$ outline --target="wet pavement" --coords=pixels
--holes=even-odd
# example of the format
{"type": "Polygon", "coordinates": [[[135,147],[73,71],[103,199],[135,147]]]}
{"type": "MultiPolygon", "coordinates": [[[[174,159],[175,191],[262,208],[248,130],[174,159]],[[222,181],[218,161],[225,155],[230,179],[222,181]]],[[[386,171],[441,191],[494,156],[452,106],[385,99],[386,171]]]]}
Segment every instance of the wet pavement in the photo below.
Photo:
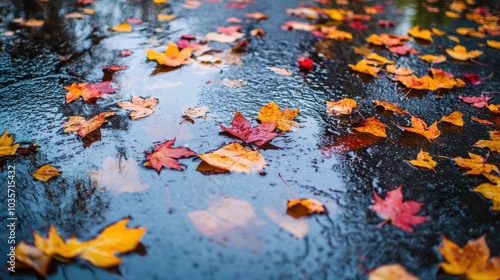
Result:
{"type": "MultiPolygon", "coordinates": [[[[40,147],[36,154],[3,158],[1,176],[7,177],[6,166],[15,165],[18,201],[16,239],[32,241],[32,230],[45,234],[52,223],[65,238],[75,235],[84,240],[94,236],[107,225],[130,215],[130,226],[145,226],[147,231],[141,242],[147,252],[126,254],[118,272],[94,267],[83,261],[55,266],[49,279],[364,279],[367,272],[383,264],[400,263],[409,271],[423,279],[455,279],[439,269],[440,256],[436,249],[443,235],[462,245],[485,234],[493,257],[500,253],[500,215],[491,209],[491,201],[470,190],[487,180],[479,176],[469,176],[448,157],[467,157],[467,151],[488,156],[488,150],[471,147],[479,139],[489,139],[488,131],[498,128],[470,121],[471,116],[499,123],[498,117],[485,108],[477,109],[459,100],[456,96],[478,96],[483,92],[497,92],[500,88],[500,51],[485,47],[477,63],[452,60],[434,65],[460,77],[467,72],[493,77],[480,83],[438,92],[413,91],[405,99],[401,85],[382,75],[374,77],[352,71],[348,66],[363,58],[352,49],[366,44],[365,38],[371,33],[393,33],[403,35],[417,23],[426,28],[437,27],[453,36],[456,27],[477,26],[473,21],[444,17],[449,3],[438,0],[439,13],[428,12],[419,1],[369,2],[370,7],[380,3],[387,11],[373,16],[366,30],[359,31],[341,22],[338,28],[353,33],[353,39],[346,41],[327,40],[320,50],[317,43],[323,40],[306,31],[284,30],[279,26],[290,20],[307,21],[287,14],[285,9],[299,6],[299,1],[257,1],[242,9],[226,7],[229,2],[203,2],[197,9],[185,9],[183,1],[173,0],[167,4],[155,5],[149,1],[97,1],[89,7],[96,12],[81,19],[65,19],[65,15],[85,7],[71,1],[50,1],[24,7],[22,1],[0,1],[0,130],[7,128],[21,146],[37,143],[40,147]],[[153,146],[176,137],[176,145],[188,147],[199,154],[206,153],[238,140],[221,132],[219,124],[229,125],[236,109],[256,125],[257,111],[272,100],[284,108],[300,108],[297,120],[302,126],[274,139],[260,150],[268,165],[263,174],[203,174],[195,170],[202,160],[197,157],[180,160],[184,171],[162,170],[160,174],[142,166],[153,146]],[[249,38],[248,50],[240,54],[227,55],[225,61],[215,65],[194,63],[173,70],[160,67],[146,59],[146,47],[162,51],[169,41],[177,42],[184,33],[202,37],[220,26],[228,26],[226,19],[233,16],[242,19],[242,30],[249,38]],[[199,232],[189,215],[222,201],[224,196],[248,202],[255,213],[250,224],[210,238],[199,232]],[[374,191],[382,196],[402,184],[405,199],[424,203],[419,214],[431,218],[428,222],[414,227],[414,233],[405,232],[391,225],[377,226],[382,220],[371,209],[374,191]],[[384,113],[371,102],[375,99],[393,102],[430,124],[457,109],[464,114],[465,127],[439,125],[442,132],[436,143],[402,131],[394,124],[409,125],[409,117],[384,113]],[[295,197],[317,199],[327,207],[328,214],[308,217],[305,237],[297,238],[272,221],[270,212],[280,215],[286,212],[286,201],[295,197]],[[70,116],[93,116],[106,111],[118,113],[100,131],[100,140],[89,144],[76,135],[63,133],[62,123],[70,116]],[[353,149],[338,146],[354,147],[350,121],[376,115],[387,127],[390,140],[380,139],[365,147],[353,149]],[[85,82],[95,83],[110,79],[118,91],[93,105],[79,100],[65,105],[65,86],[85,82]],[[151,116],[135,121],[114,103],[129,100],[134,95],[155,97],[160,100],[151,116]],[[356,99],[360,110],[351,117],[336,118],[327,113],[324,100],[338,100],[345,97],[356,99]],[[435,172],[410,166],[406,161],[415,158],[421,147],[439,161],[435,172]],[[46,183],[34,180],[31,174],[44,163],[56,166],[63,175],[46,183]],[[205,119],[183,120],[184,108],[205,105],[210,109],[205,119]],[[131,18],[142,19],[129,34],[113,32],[108,29],[131,18]],[[42,27],[22,27],[12,22],[18,17],[44,19],[42,27]],[[299,71],[297,60],[301,55],[314,59],[314,70],[308,73],[299,71]],[[243,79],[247,85],[237,88],[223,86],[223,79],[243,79]],[[102,65],[126,65],[128,69],[111,74],[103,71],[102,65]],[[269,19],[260,21],[245,18],[245,12],[264,12],[269,19]],[[275,74],[268,67],[286,68],[293,73],[291,77],[275,74]],[[381,28],[375,22],[379,19],[395,20],[395,27],[381,28]],[[160,13],[176,15],[175,20],[160,22],[155,18],[160,13]],[[267,33],[263,38],[251,37],[249,32],[260,27],[267,33]],[[124,48],[133,51],[130,56],[119,56],[124,48]]],[[[429,65],[412,55],[398,57],[381,47],[371,46],[372,50],[414,70],[420,77],[428,72],[429,65]]],[[[444,36],[435,36],[433,45],[411,40],[410,45],[422,53],[442,53],[453,44],[444,36]]],[[[351,1],[347,6],[311,2],[305,4],[320,7],[346,7],[356,13],[364,13],[362,2],[351,1]]],[[[460,36],[463,46],[475,48],[486,39],[460,36]]],[[[36,275],[28,272],[5,274],[3,279],[36,279],[36,275]]],[[[476,5],[499,11],[496,1],[477,1],[476,5]]],[[[7,218],[6,189],[2,188],[2,220],[7,218]]],[[[210,42],[212,48],[230,52],[230,45],[210,42]]],[[[6,250],[7,231],[0,233],[2,256],[6,250]]],[[[488,162],[500,162],[498,154],[490,153],[488,162]]],[[[491,94],[491,104],[500,104],[499,95],[491,94]]]]}

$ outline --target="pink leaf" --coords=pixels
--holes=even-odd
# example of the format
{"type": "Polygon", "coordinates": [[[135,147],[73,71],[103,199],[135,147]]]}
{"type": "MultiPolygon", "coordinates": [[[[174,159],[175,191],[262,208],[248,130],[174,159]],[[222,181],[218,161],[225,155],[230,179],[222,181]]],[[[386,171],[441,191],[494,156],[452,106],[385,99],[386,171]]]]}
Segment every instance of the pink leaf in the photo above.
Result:
{"type": "Polygon", "coordinates": [[[465,102],[470,104],[474,107],[478,108],[482,108],[488,106],[488,101],[492,98],[490,97],[486,97],[483,95],[479,96],[481,97],[468,97],[458,96],[459,99],[465,102]]]}

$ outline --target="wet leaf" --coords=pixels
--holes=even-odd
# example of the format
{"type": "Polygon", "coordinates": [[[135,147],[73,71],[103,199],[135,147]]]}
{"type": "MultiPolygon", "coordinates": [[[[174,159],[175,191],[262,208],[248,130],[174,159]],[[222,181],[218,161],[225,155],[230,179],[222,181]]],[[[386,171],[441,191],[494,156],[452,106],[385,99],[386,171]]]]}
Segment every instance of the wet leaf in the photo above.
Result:
{"type": "Polygon", "coordinates": [[[34,178],[41,181],[46,182],[49,180],[54,177],[61,176],[61,175],[58,170],[58,169],[51,165],[43,165],[34,172],[33,175],[34,178]]]}
{"type": "Polygon", "coordinates": [[[370,43],[376,45],[384,45],[388,47],[402,45],[411,38],[407,36],[400,36],[392,34],[387,34],[383,33],[385,34],[372,34],[368,37],[365,39],[370,43]]]}
{"type": "Polygon", "coordinates": [[[319,34],[325,37],[325,38],[337,40],[339,41],[350,40],[352,39],[352,35],[351,33],[339,30],[335,27],[334,26],[332,27],[323,27],[321,30],[321,34],[319,34]]]}
{"type": "Polygon", "coordinates": [[[254,29],[250,31],[250,34],[253,36],[257,37],[261,37],[265,36],[266,32],[262,29],[258,28],[259,29],[254,29]]]}
{"type": "Polygon", "coordinates": [[[215,41],[221,43],[232,43],[236,41],[241,38],[243,38],[245,34],[238,32],[234,32],[229,34],[223,33],[210,32],[205,35],[205,39],[208,41],[215,41]]]}
{"type": "Polygon", "coordinates": [[[169,1],[167,0],[153,0],[153,3],[156,4],[165,4],[169,1]]]}
{"type": "Polygon", "coordinates": [[[111,82],[107,81],[108,82],[96,83],[92,84],[86,83],[73,84],[70,86],[64,86],[64,88],[69,91],[66,94],[66,104],[74,101],[81,97],[82,97],[85,102],[90,103],[95,103],[97,98],[101,97],[105,94],[111,94],[118,90],[112,87],[111,82]]]}
{"type": "Polygon", "coordinates": [[[393,21],[385,20],[378,20],[377,23],[380,27],[393,27],[397,24],[393,21]]]}
{"type": "Polygon", "coordinates": [[[465,169],[471,169],[465,173],[471,175],[480,175],[484,173],[489,174],[494,171],[500,173],[499,169],[495,165],[486,163],[486,159],[479,155],[468,152],[470,158],[465,158],[459,157],[453,158],[456,164],[465,169]]]}
{"type": "Polygon", "coordinates": [[[123,101],[116,103],[116,105],[126,110],[131,110],[130,117],[135,120],[149,116],[153,113],[152,107],[156,106],[158,99],[152,96],[145,99],[138,96],[134,96],[131,101],[123,101]]]}
{"type": "Polygon", "coordinates": [[[240,79],[232,79],[224,78],[221,83],[223,85],[229,88],[235,89],[238,88],[246,86],[247,84],[244,80],[240,79]]]}
{"type": "Polygon", "coordinates": [[[4,133],[0,138],[0,157],[15,155],[16,152],[19,147],[20,144],[14,144],[14,138],[13,136],[8,134],[8,129],[6,129],[4,133]]]}
{"type": "Polygon", "coordinates": [[[486,198],[491,200],[493,205],[491,210],[500,211],[500,177],[494,175],[488,174],[482,174],[492,183],[485,183],[481,184],[472,190],[475,192],[479,192],[480,193],[486,198]]]}
{"type": "Polygon", "coordinates": [[[154,168],[159,174],[162,167],[169,169],[182,170],[182,168],[178,161],[179,158],[187,157],[196,156],[196,153],[189,149],[181,147],[172,148],[173,144],[174,144],[176,139],[175,138],[165,142],[161,144],[156,145],[152,153],[147,153],[147,161],[143,166],[154,168]]]}
{"type": "Polygon", "coordinates": [[[358,127],[354,127],[353,129],[359,132],[372,134],[373,135],[377,137],[380,137],[387,138],[386,129],[385,125],[375,117],[371,117],[364,120],[363,125],[358,127]]]}
{"type": "Polygon", "coordinates": [[[267,164],[266,163],[263,157],[258,151],[254,151],[246,148],[237,143],[231,143],[213,152],[198,155],[202,160],[215,167],[226,170],[231,171],[247,173],[257,173],[262,172],[267,164]]]}
{"type": "Polygon", "coordinates": [[[185,48],[180,51],[176,44],[170,42],[166,48],[164,54],[151,49],[146,49],[147,55],[148,60],[155,60],[158,64],[167,66],[172,67],[177,67],[188,62],[186,61],[192,56],[192,50],[189,46],[185,48]]]}
{"type": "Polygon", "coordinates": [[[404,85],[408,88],[410,88],[420,90],[436,90],[439,88],[438,84],[434,79],[427,75],[420,77],[420,78],[414,75],[409,75],[411,76],[398,76],[391,78],[392,80],[401,82],[404,85]]]}
{"type": "Polygon", "coordinates": [[[286,76],[292,76],[292,74],[289,70],[281,68],[275,67],[268,67],[268,69],[278,74],[286,76]]]}
{"type": "Polygon", "coordinates": [[[431,30],[433,34],[438,36],[442,36],[446,35],[446,32],[443,31],[437,28],[433,28],[435,27],[431,28],[431,30]]]}
{"type": "Polygon", "coordinates": [[[472,116],[471,115],[471,120],[478,123],[486,125],[495,125],[494,123],[488,120],[482,119],[472,116]]]}
{"type": "Polygon", "coordinates": [[[373,60],[374,62],[378,65],[395,64],[395,62],[379,55],[375,53],[370,53],[370,54],[366,56],[366,59],[370,61],[371,64],[373,60]]]}
{"type": "Polygon", "coordinates": [[[453,49],[446,49],[446,51],[453,59],[465,61],[467,60],[476,58],[482,54],[484,52],[478,50],[468,51],[465,47],[460,45],[456,45],[453,49]]]}
{"type": "Polygon", "coordinates": [[[421,149],[415,160],[409,160],[408,162],[412,165],[417,167],[421,167],[432,170],[436,173],[435,169],[434,169],[437,164],[437,162],[433,160],[432,156],[427,152],[425,152],[421,149]]]}
{"type": "Polygon", "coordinates": [[[415,38],[426,40],[432,42],[433,42],[432,33],[430,30],[426,29],[420,29],[419,25],[416,25],[408,31],[408,34],[415,38]]]}
{"type": "Polygon", "coordinates": [[[404,67],[396,68],[396,66],[392,65],[387,65],[386,67],[386,71],[389,73],[394,74],[399,76],[403,76],[410,75],[413,73],[413,70],[409,69],[404,67]]]}
{"type": "Polygon", "coordinates": [[[470,104],[474,107],[479,108],[487,107],[488,106],[488,102],[491,98],[492,97],[487,97],[483,95],[482,95],[478,97],[468,97],[458,96],[459,99],[465,102],[470,104]]]}
{"type": "Polygon", "coordinates": [[[139,179],[139,171],[138,164],[131,158],[127,159],[121,158],[106,157],[102,164],[102,169],[98,170],[94,170],[90,172],[90,178],[97,183],[97,186],[108,191],[110,191],[115,195],[127,192],[132,193],[141,192],[149,188],[149,185],[139,179]]]}
{"type": "Polygon", "coordinates": [[[99,128],[103,125],[109,121],[105,119],[117,114],[113,112],[103,112],[92,118],[88,120],[84,117],[80,116],[72,116],[68,117],[68,121],[62,124],[63,127],[66,127],[63,132],[65,133],[69,133],[73,132],[78,134],[79,136],[84,137],[91,132],[99,128]]]}
{"type": "Polygon", "coordinates": [[[240,112],[236,111],[235,115],[232,121],[232,127],[230,128],[223,126],[221,123],[220,126],[223,130],[240,139],[248,143],[254,143],[260,147],[274,138],[280,135],[273,132],[276,127],[276,122],[264,122],[257,126],[252,128],[250,123],[240,112]]]}
{"type": "Polygon", "coordinates": [[[297,219],[285,214],[278,213],[277,209],[269,208],[264,208],[263,210],[270,219],[279,226],[290,233],[298,239],[302,239],[308,231],[308,223],[307,219],[297,219]]]}
{"type": "Polygon", "coordinates": [[[489,48],[500,49],[500,41],[491,40],[487,40],[487,46],[491,47],[489,48]]]}
{"type": "Polygon", "coordinates": [[[458,13],[451,11],[445,11],[445,14],[447,17],[457,19],[461,17],[462,16],[458,13]]]}
{"type": "Polygon", "coordinates": [[[423,136],[429,140],[430,141],[435,140],[441,133],[437,126],[437,122],[435,122],[430,126],[428,128],[427,124],[421,119],[413,116],[411,118],[411,122],[413,127],[406,127],[398,126],[402,129],[406,131],[419,134],[423,136]]]}
{"type": "Polygon", "coordinates": [[[263,106],[259,111],[257,119],[264,123],[267,122],[271,122],[275,121],[277,128],[283,131],[288,131],[301,126],[297,122],[293,121],[299,112],[298,108],[291,109],[289,108],[281,110],[279,106],[273,100],[268,104],[263,106]]]}
{"type": "Polygon", "coordinates": [[[451,115],[445,116],[443,116],[439,122],[447,122],[457,126],[463,127],[464,125],[463,114],[459,111],[455,111],[450,114],[451,115]]]}
{"type": "Polygon", "coordinates": [[[317,29],[317,27],[306,22],[289,21],[280,26],[282,27],[281,28],[285,30],[292,30],[311,31],[317,29]]]}
{"type": "Polygon", "coordinates": [[[489,151],[500,153],[500,137],[498,129],[497,131],[489,131],[491,140],[479,140],[472,146],[482,148],[487,148],[491,150],[489,151]]]}
{"type": "Polygon", "coordinates": [[[446,57],[443,55],[437,55],[425,54],[427,55],[419,56],[418,58],[426,62],[431,63],[442,63],[446,61],[446,57]]]}
{"type": "Polygon", "coordinates": [[[69,19],[83,19],[85,16],[85,14],[77,12],[72,12],[74,13],[69,13],[64,16],[64,18],[69,19]]]}
{"type": "Polygon", "coordinates": [[[415,201],[409,201],[403,202],[402,188],[401,184],[397,189],[387,192],[385,199],[380,198],[374,191],[375,203],[371,207],[372,210],[377,212],[378,216],[390,222],[395,226],[405,231],[413,232],[412,226],[426,222],[430,218],[416,215],[420,210],[422,203],[415,201]]]}
{"type": "Polygon", "coordinates": [[[465,86],[465,82],[463,80],[454,78],[454,75],[441,69],[431,68],[430,69],[432,75],[432,79],[437,83],[438,88],[443,88],[450,89],[456,86],[457,87],[461,87],[465,86]]]}
{"type": "Polygon", "coordinates": [[[304,70],[307,71],[312,71],[313,69],[313,60],[309,58],[304,57],[300,57],[298,58],[299,68],[304,70]]]}
{"type": "Polygon", "coordinates": [[[366,56],[372,53],[372,51],[369,47],[369,45],[365,45],[360,47],[355,47],[353,48],[355,53],[358,54],[360,54],[366,56]]]}
{"type": "Polygon", "coordinates": [[[207,106],[194,106],[196,107],[187,108],[183,113],[184,115],[189,117],[192,118],[205,118],[208,111],[209,110],[207,106]]]}
{"type": "Polygon", "coordinates": [[[253,12],[255,13],[245,13],[245,17],[254,19],[259,20],[264,20],[268,18],[268,15],[267,15],[263,13],[257,12],[253,12]]]}
{"type": "Polygon", "coordinates": [[[412,48],[405,44],[402,45],[389,47],[389,51],[393,53],[395,53],[399,55],[414,54],[419,54],[419,50],[418,52],[417,50],[412,48]]]}
{"type": "Polygon", "coordinates": [[[158,14],[157,17],[158,20],[161,21],[169,21],[175,19],[175,15],[171,14],[158,14]]]}
{"type": "Polygon", "coordinates": [[[338,116],[341,115],[349,115],[351,114],[353,109],[357,108],[357,102],[353,99],[349,98],[345,98],[338,101],[326,101],[327,111],[329,114],[338,116]]]}
{"type": "Polygon", "coordinates": [[[302,198],[304,199],[292,199],[287,201],[287,214],[297,219],[314,214],[322,214],[327,212],[326,209],[322,203],[314,199],[302,198]]]}
{"type": "Polygon", "coordinates": [[[460,39],[458,37],[454,36],[450,36],[452,35],[448,36],[448,40],[449,39],[454,42],[458,44],[459,42],[460,44],[460,39]]]}
{"type": "Polygon", "coordinates": [[[51,259],[51,257],[46,255],[35,246],[29,244],[22,240],[16,247],[15,253],[17,260],[30,267],[36,270],[39,274],[43,276],[47,275],[47,274],[51,259]]]}
{"type": "Polygon", "coordinates": [[[347,65],[353,70],[359,72],[368,74],[373,76],[377,76],[377,74],[382,68],[380,67],[372,66],[368,64],[368,60],[364,59],[363,59],[356,64],[357,65],[349,64],[347,65]]]}
{"type": "Polygon", "coordinates": [[[406,115],[409,113],[405,110],[401,108],[400,108],[398,104],[391,103],[384,101],[377,100],[373,100],[376,106],[380,106],[384,108],[386,110],[391,111],[397,114],[406,115]]]}
{"type": "Polygon", "coordinates": [[[440,263],[441,268],[448,274],[457,275],[464,275],[469,279],[481,280],[486,279],[498,279],[500,276],[500,257],[496,257],[490,258],[490,251],[486,242],[485,235],[476,240],[471,240],[462,248],[450,240],[442,236],[443,243],[437,248],[445,261],[440,263]]]}
{"type": "Polygon", "coordinates": [[[132,26],[131,24],[127,22],[124,22],[116,26],[110,27],[110,30],[116,32],[131,32],[133,31],[132,26]]]}
{"type": "Polygon", "coordinates": [[[398,264],[390,264],[388,265],[383,265],[378,267],[372,271],[368,273],[368,280],[419,280],[419,278],[413,275],[406,271],[406,270],[402,265],[398,264]]]}

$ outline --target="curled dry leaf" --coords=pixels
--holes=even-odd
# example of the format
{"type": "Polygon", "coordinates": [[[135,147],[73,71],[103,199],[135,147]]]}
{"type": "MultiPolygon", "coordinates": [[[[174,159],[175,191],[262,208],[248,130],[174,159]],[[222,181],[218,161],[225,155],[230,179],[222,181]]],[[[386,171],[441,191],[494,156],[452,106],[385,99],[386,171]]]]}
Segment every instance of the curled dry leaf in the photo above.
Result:
{"type": "Polygon", "coordinates": [[[153,113],[152,107],[156,106],[158,99],[152,96],[145,99],[138,96],[134,96],[131,101],[123,101],[116,103],[116,105],[126,110],[131,110],[130,117],[135,120],[149,116],[153,113]]]}
{"type": "Polygon", "coordinates": [[[460,45],[456,45],[453,49],[446,49],[446,51],[453,59],[465,61],[467,60],[476,58],[482,54],[484,52],[478,50],[468,51],[465,47],[460,45]]]}
{"type": "Polygon", "coordinates": [[[470,158],[465,158],[459,157],[453,158],[456,164],[465,169],[471,169],[465,173],[471,175],[480,175],[484,173],[489,174],[494,171],[500,173],[499,169],[495,165],[486,163],[486,159],[479,155],[468,152],[470,158]]]}
{"type": "Polygon", "coordinates": [[[8,134],[8,129],[6,129],[4,133],[0,138],[0,157],[15,155],[16,152],[19,147],[20,144],[14,144],[14,138],[13,136],[8,134]]]}
{"type": "Polygon", "coordinates": [[[230,128],[223,126],[221,123],[220,126],[223,130],[240,139],[248,143],[254,143],[259,147],[270,141],[277,136],[279,136],[279,134],[273,132],[276,127],[276,121],[268,122],[264,122],[257,126],[252,128],[250,123],[240,112],[236,111],[235,115],[232,121],[232,127],[230,128]]]}
{"type": "Polygon", "coordinates": [[[170,42],[165,50],[165,52],[161,53],[154,50],[146,49],[147,55],[148,60],[155,60],[159,64],[171,67],[177,67],[187,63],[187,60],[191,57],[192,53],[191,47],[186,47],[180,51],[176,44],[170,42]]]}
{"type": "Polygon", "coordinates": [[[399,105],[397,104],[392,103],[384,101],[377,100],[373,100],[376,106],[380,106],[384,108],[386,110],[391,111],[397,114],[406,115],[409,113],[405,110],[399,107],[399,105]]]}
{"type": "Polygon", "coordinates": [[[327,111],[329,114],[338,116],[341,115],[351,115],[353,109],[357,108],[357,102],[353,99],[349,98],[345,98],[338,101],[326,101],[327,111]]]}
{"type": "Polygon", "coordinates": [[[409,232],[413,232],[412,226],[426,222],[430,218],[416,215],[420,210],[422,204],[416,201],[409,201],[403,202],[403,196],[401,191],[402,187],[401,184],[397,189],[387,192],[385,199],[380,198],[374,191],[375,203],[371,207],[372,210],[377,212],[378,215],[383,219],[390,222],[395,226],[401,229],[409,232]]]}
{"type": "Polygon", "coordinates": [[[162,167],[168,168],[169,169],[182,170],[182,168],[178,161],[179,158],[187,157],[196,156],[196,153],[189,149],[181,147],[172,148],[173,144],[174,144],[176,139],[175,138],[165,142],[161,144],[156,145],[152,153],[147,153],[147,161],[143,166],[154,168],[159,174],[162,167]]]}
{"type": "Polygon", "coordinates": [[[407,127],[397,126],[404,130],[410,132],[419,134],[423,136],[429,140],[430,141],[435,140],[441,133],[437,126],[437,122],[435,122],[430,126],[428,128],[427,124],[421,119],[413,116],[411,118],[411,122],[413,127],[407,127]]]}
{"type": "Polygon", "coordinates": [[[390,264],[388,265],[384,265],[380,266],[373,270],[368,273],[368,280],[419,280],[419,278],[413,275],[406,271],[406,270],[402,265],[398,264],[390,264]]]}
{"type": "Polygon", "coordinates": [[[409,160],[408,162],[412,165],[417,167],[421,167],[432,170],[436,173],[435,169],[434,169],[437,164],[437,162],[433,160],[432,156],[427,152],[425,152],[421,149],[415,160],[409,160]]]}
{"type": "Polygon", "coordinates": [[[63,132],[65,133],[69,133],[73,132],[78,134],[79,136],[84,137],[91,132],[99,128],[104,124],[108,122],[107,118],[117,114],[114,112],[103,112],[92,118],[88,120],[84,117],[80,116],[72,116],[68,117],[68,121],[62,124],[63,127],[66,127],[63,132]]]}
{"type": "Polygon", "coordinates": [[[363,121],[363,125],[358,127],[354,127],[353,129],[359,132],[366,133],[368,133],[377,137],[380,137],[387,138],[386,129],[385,125],[379,120],[378,119],[374,117],[369,117],[371,118],[368,118],[363,121]]]}
{"type": "Polygon", "coordinates": [[[277,128],[283,131],[289,131],[295,128],[301,126],[296,122],[292,120],[297,116],[299,112],[298,108],[291,109],[289,108],[281,110],[279,106],[273,100],[268,104],[263,106],[259,111],[257,119],[264,123],[265,122],[271,122],[275,121],[277,128]]]}
{"type": "Polygon", "coordinates": [[[213,152],[204,154],[198,155],[201,159],[210,165],[224,170],[247,173],[255,173],[262,172],[267,164],[266,163],[263,157],[258,151],[254,151],[246,148],[237,143],[231,143],[213,152]]]}
{"type": "Polygon", "coordinates": [[[322,214],[328,212],[322,203],[314,199],[302,198],[304,199],[292,199],[287,201],[287,214],[295,218],[296,219],[313,214],[322,214]]]}
{"type": "Polygon", "coordinates": [[[439,122],[447,122],[457,126],[463,127],[464,125],[463,114],[459,111],[455,111],[453,112],[447,116],[443,116],[439,122]]]}
{"type": "Polygon", "coordinates": [[[33,173],[33,177],[38,180],[45,182],[46,182],[52,178],[54,177],[61,176],[61,175],[58,170],[58,169],[51,165],[47,165],[44,165],[39,168],[33,173]]]}
{"type": "Polygon", "coordinates": [[[437,249],[444,259],[445,261],[440,263],[441,268],[448,274],[457,275],[464,275],[469,279],[500,279],[500,256],[490,258],[490,251],[486,242],[485,235],[476,240],[469,241],[464,247],[460,247],[456,244],[443,236],[442,237],[443,242],[437,249]]]}

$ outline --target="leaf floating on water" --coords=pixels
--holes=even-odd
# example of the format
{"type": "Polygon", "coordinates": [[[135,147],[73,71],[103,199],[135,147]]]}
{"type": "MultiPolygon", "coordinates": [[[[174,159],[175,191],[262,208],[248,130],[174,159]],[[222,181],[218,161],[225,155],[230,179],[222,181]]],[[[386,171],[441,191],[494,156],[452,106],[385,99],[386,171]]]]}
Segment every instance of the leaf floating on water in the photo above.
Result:
{"type": "Polygon", "coordinates": [[[283,131],[288,131],[301,126],[297,122],[293,121],[299,112],[298,108],[291,109],[289,108],[281,110],[279,106],[273,100],[268,104],[263,106],[259,111],[257,119],[264,123],[267,122],[271,122],[275,121],[277,128],[283,131]]]}
{"type": "Polygon", "coordinates": [[[230,171],[248,173],[257,173],[262,172],[267,164],[266,163],[263,156],[259,152],[248,149],[242,146],[238,143],[231,143],[213,152],[198,155],[201,159],[210,165],[222,169],[230,171]]]}
{"type": "Polygon", "coordinates": [[[250,121],[247,120],[240,112],[236,111],[235,115],[232,121],[232,127],[230,128],[223,126],[221,123],[220,126],[223,130],[240,139],[248,143],[254,143],[259,147],[270,141],[277,136],[279,136],[279,134],[273,132],[276,127],[276,122],[264,122],[256,127],[252,127],[250,121]]]}
{"type": "Polygon", "coordinates": [[[20,144],[14,144],[14,139],[12,135],[9,136],[8,129],[6,129],[4,133],[0,138],[0,157],[15,155],[16,152],[19,147],[20,144]]]}
{"type": "Polygon", "coordinates": [[[297,219],[314,214],[323,214],[328,212],[322,203],[314,199],[302,198],[304,199],[293,199],[287,201],[287,214],[297,219]]]}
{"type": "Polygon", "coordinates": [[[196,153],[189,149],[181,147],[172,148],[173,144],[174,144],[176,139],[175,138],[165,142],[161,144],[156,145],[152,153],[147,153],[147,161],[143,166],[154,168],[159,174],[162,167],[169,169],[182,170],[182,168],[178,161],[179,158],[187,157],[196,156],[196,153]]]}
{"type": "Polygon", "coordinates": [[[52,178],[54,177],[61,176],[61,175],[58,170],[58,169],[51,165],[44,165],[36,170],[33,174],[33,177],[38,180],[45,182],[46,182],[52,178]]]}
{"type": "Polygon", "coordinates": [[[133,31],[132,26],[131,24],[127,22],[124,22],[120,24],[109,28],[111,31],[118,32],[124,32],[126,33],[131,32],[133,31]]]}
{"type": "Polygon", "coordinates": [[[389,264],[380,266],[368,273],[368,280],[418,280],[421,279],[413,275],[406,271],[406,270],[402,265],[398,264],[389,264]]]}
{"type": "Polygon", "coordinates": [[[109,121],[106,118],[116,115],[116,113],[112,112],[103,112],[92,118],[88,120],[84,117],[80,116],[72,116],[68,117],[68,121],[62,124],[63,127],[66,127],[63,132],[65,133],[69,133],[73,132],[78,134],[79,136],[84,137],[88,134],[95,130],[99,128],[103,125],[109,121]]]}
{"type": "Polygon", "coordinates": [[[126,110],[131,110],[130,117],[135,120],[149,116],[153,113],[152,107],[156,106],[158,99],[152,96],[145,99],[138,96],[134,96],[131,101],[123,101],[116,103],[116,105],[126,110]]]}

